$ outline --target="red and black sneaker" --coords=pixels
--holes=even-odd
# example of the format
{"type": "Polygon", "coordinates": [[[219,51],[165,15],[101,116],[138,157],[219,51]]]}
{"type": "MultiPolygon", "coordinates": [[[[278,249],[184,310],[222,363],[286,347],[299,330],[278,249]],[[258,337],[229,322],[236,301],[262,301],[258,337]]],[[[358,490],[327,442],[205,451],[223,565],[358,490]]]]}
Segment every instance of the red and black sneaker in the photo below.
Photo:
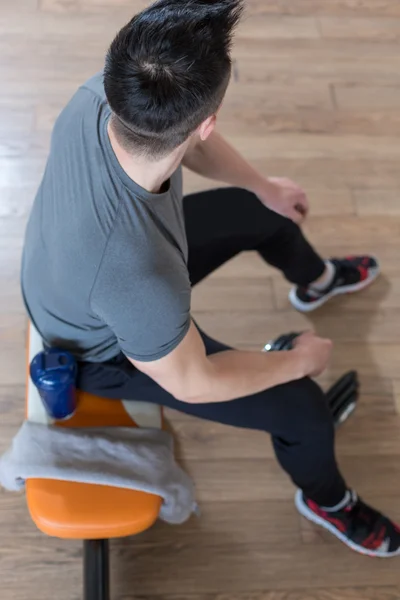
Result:
{"type": "Polygon", "coordinates": [[[301,312],[310,312],[320,307],[328,301],[333,296],[361,291],[373,282],[379,274],[380,270],[378,262],[376,258],[369,256],[353,256],[342,259],[329,259],[335,269],[335,274],[331,283],[325,289],[321,290],[313,289],[311,285],[307,287],[296,287],[292,288],[289,294],[289,299],[293,306],[301,312]]]}
{"type": "Polygon", "coordinates": [[[305,498],[302,492],[298,490],[295,500],[298,511],[309,520],[325,528],[353,550],[359,553],[373,557],[387,558],[400,555],[400,527],[377,511],[362,502],[353,490],[348,492],[348,501],[342,509],[333,511],[321,508],[314,502],[305,498]]]}

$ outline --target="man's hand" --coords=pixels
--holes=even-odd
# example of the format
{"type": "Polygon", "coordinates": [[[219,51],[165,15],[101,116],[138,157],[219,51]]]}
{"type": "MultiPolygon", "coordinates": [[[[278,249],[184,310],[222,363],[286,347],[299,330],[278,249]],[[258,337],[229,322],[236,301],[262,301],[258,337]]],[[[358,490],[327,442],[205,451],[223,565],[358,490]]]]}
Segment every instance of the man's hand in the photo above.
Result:
{"type": "Polygon", "coordinates": [[[289,179],[271,177],[265,180],[265,187],[256,190],[256,194],[263,204],[272,210],[286,217],[299,224],[304,220],[308,213],[309,207],[307,196],[301,187],[289,179]]]}
{"type": "Polygon", "coordinates": [[[294,340],[294,352],[301,356],[301,360],[304,368],[304,374],[313,377],[320,375],[327,367],[331,356],[333,344],[331,340],[318,337],[312,332],[306,332],[294,340]]]}

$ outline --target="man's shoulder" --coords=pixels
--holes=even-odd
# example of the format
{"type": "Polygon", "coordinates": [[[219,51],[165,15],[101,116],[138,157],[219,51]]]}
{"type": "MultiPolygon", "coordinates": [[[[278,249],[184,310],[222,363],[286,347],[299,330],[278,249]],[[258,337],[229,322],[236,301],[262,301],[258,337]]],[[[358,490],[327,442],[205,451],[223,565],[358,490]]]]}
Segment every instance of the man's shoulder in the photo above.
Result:
{"type": "Polygon", "coordinates": [[[75,125],[80,127],[80,123],[89,121],[95,123],[97,122],[99,114],[104,111],[109,112],[108,106],[104,90],[102,73],[98,73],[81,85],[69,101],[57,118],[53,131],[53,136],[60,132],[64,136],[69,134],[74,135],[75,125]]]}
{"type": "Polygon", "coordinates": [[[89,79],[79,88],[77,93],[88,91],[99,98],[103,102],[107,102],[104,88],[103,71],[97,73],[89,79]]]}

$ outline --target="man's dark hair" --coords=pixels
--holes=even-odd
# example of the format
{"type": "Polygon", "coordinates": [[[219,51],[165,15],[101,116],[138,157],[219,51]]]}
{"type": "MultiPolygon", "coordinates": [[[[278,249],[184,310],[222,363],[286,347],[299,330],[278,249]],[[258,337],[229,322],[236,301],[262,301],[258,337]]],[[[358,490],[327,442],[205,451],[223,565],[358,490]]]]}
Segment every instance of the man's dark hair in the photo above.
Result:
{"type": "Polygon", "coordinates": [[[134,17],[115,37],[107,54],[104,75],[105,92],[113,114],[112,119],[113,130],[119,141],[127,150],[156,159],[170,152],[184,142],[206,118],[215,113],[221,104],[229,81],[231,68],[230,52],[233,30],[239,20],[242,10],[242,0],[160,0],[134,17]]]}

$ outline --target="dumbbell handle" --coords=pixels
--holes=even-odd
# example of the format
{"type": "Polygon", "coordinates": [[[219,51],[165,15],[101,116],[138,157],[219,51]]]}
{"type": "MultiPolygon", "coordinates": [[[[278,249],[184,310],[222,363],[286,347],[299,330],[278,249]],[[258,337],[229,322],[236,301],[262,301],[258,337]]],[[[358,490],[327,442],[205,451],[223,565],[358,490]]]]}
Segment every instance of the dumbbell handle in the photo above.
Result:
{"type": "MultiPolygon", "coordinates": [[[[337,426],[344,422],[348,418],[355,408],[358,397],[358,381],[357,372],[351,371],[340,378],[326,393],[326,397],[335,425],[337,426]]],[[[293,332],[284,334],[266,344],[263,350],[267,352],[289,350],[293,349],[293,341],[301,334],[297,332],[293,332]]]]}
{"type": "Polygon", "coordinates": [[[278,351],[289,350],[293,349],[293,341],[302,333],[296,332],[290,332],[290,333],[282,335],[275,339],[270,341],[264,346],[263,351],[269,352],[270,351],[278,351]]]}

